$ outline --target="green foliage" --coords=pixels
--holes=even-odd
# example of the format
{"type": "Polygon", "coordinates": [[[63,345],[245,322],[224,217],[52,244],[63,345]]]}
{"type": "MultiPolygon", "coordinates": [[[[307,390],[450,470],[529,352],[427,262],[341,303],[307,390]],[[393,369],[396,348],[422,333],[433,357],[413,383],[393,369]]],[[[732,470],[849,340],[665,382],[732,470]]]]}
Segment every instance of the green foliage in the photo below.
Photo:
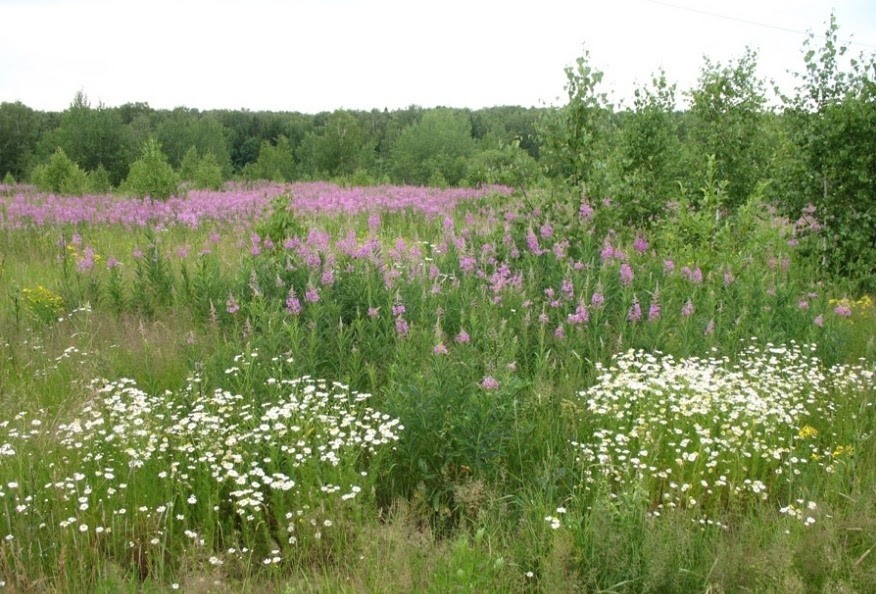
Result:
{"type": "Polygon", "coordinates": [[[704,160],[714,154],[717,177],[728,182],[725,207],[734,208],[743,203],[765,177],[772,139],[766,134],[764,106],[766,101],[763,82],[756,76],[757,54],[748,48],[740,59],[725,66],[706,58],[700,74],[698,87],[689,92],[692,100],[687,128],[690,168],[693,173],[691,181],[692,188],[700,188],[703,182],[704,160]]]}
{"type": "Polygon", "coordinates": [[[108,171],[101,164],[97,168],[87,173],[87,179],[88,191],[99,194],[107,193],[111,191],[113,186],[112,185],[108,171]]]}
{"type": "Polygon", "coordinates": [[[475,142],[471,135],[471,124],[469,118],[448,109],[437,109],[425,113],[421,121],[403,130],[392,148],[390,168],[392,179],[397,182],[421,185],[428,185],[434,183],[438,185],[458,185],[466,176],[467,160],[475,151],[475,142]]]}
{"type": "Polygon", "coordinates": [[[365,133],[357,119],[350,112],[338,110],[330,114],[323,125],[306,136],[303,143],[303,159],[309,166],[310,171],[319,176],[331,178],[338,176],[350,175],[368,161],[368,153],[373,154],[375,147],[368,145],[365,133]]]}
{"type": "Polygon", "coordinates": [[[201,189],[220,190],[225,181],[222,170],[213,153],[208,153],[202,156],[199,155],[196,147],[192,146],[187,152],[182,161],[179,172],[180,178],[191,183],[192,187],[201,189]]]}
{"type": "Polygon", "coordinates": [[[812,35],[805,44],[804,72],[797,75],[801,82],[793,97],[784,97],[785,107],[784,121],[789,144],[780,168],[780,195],[785,201],[785,211],[795,217],[809,204],[816,206],[815,215],[824,225],[824,239],[818,254],[825,265],[836,273],[856,276],[872,284],[876,273],[876,253],[873,248],[876,231],[876,122],[876,59],[873,55],[851,60],[848,71],[842,69],[843,57],[848,50],[837,41],[838,24],[832,15],[822,45],[815,48],[812,35]]]}
{"type": "Polygon", "coordinates": [[[157,127],[156,136],[172,167],[179,168],[187,152],[193,147],[202,155],[212,154],[225,177],[231,176],[232,166],[227,137],[227,131],[220,121],[213,117],[200,115],[196,110],[188,110],[184,108],[177,108],[157,127]]]}
{"type": "Polygon", "coordinates": [[[567,79],[566,88],[568,103],[562,108],[547,111],[540,125],[539,135],[542,142],[541,154],[549,175],[566,180],[573,186],[583,186],[591,195],[598,195],[602,189],[603,165],[602,143],[608,130],[610,107],[606,95],[598,90],[605,73],[591,66],[589,51],[585,51],[584,55],[577,59],[574,67],[570,66],[565,69],[567,79]]]}
{"type": "Polygon", "coordinates": [[[47,163],[38,165],[31,174],[31,180],[41,190],[58,194],[81,195],[88,189],[88,179],[86,175],[73,161],[68,158],[63,149],[58,148],[47,163]]]}
{"type": "Polygon", "coordinates": [[[525,190],[536,181],[539,173],[538,168],[538,163],[524,150],[516,143],[508,145],[502,145],[498,148],[482,150],[478,152],[469,160],[467,182],[471,185],[500,184],[525,190]]]}
{"type": "Polygon", "coordinates": [[[256,162],[248,164],[244,171],[244,177],[251,179],[264,179],[278,182],[291,181],[297,178],[297,166],[289,139],[281,134],[274,145],[267,141],[262,142],[256,162]]]}
{"type": "Polygon", "coordinates": [[[92,108],[86,95],[81,91],[76,94],[70,107],[62,114],[60,124],[52,140],[56,146],[61,147],[70,158],[86,171],[92,171],[102,165],[106,170],[113,185],[117,185],[127,176],[129,164],[135,152],[133,134],[129,127],[122,125],[119,113],[100,104],[97,108],[92,108]]]}
{"type": "Polygon", "coordinates": [[[635,90],[634,110],[625,116],[619,127],[616,151],[611,168],[613,177],[612,194],[617,199],[621,222],[642,226],[661,214],[667,203],[677,197],[679,189],[678,184],[683,175],[682,146],[678,133],[678,124],[675,115],[675,85],[667,82],[665,73],[661,72],[654,76],[650,87],[640,87],[635,90]]]}
{"type": "Polygon", "coordinates": [[[18,178],[23,178],[28,171],[31,159],[42,131],[42,115],[19,102],[12,103],[2,102],[0,106],[0,174],[10,174],[18,178]]]}
{"type": "Polygon", "coordinates": [[[271,239],[277,245],[281,244],[285,239],[293,237],[300,237],[306,234],[305,228],[301,221],[296,217],[290,208],[290,197],[286,195],[280,195],[272,200],[270,215],[258,226],[257,231],[261,237],[271,239]]]}
{"type": "Polygon", "coordinates": [[[157,140],[151,139],[144,144],[140,158],[131,165],[130,173],[124,185],[124,189],[134,195],[141,197],[148,196],[153,199],[164,200],[168,198],[176,192],[179,181],[178,177],[164,155],[157,140]]]}

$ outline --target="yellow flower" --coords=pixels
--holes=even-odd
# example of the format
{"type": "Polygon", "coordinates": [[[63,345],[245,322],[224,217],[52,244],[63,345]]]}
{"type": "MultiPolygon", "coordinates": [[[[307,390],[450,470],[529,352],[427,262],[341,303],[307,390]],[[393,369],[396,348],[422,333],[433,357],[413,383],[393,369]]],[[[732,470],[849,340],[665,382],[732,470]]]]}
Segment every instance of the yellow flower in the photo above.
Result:
{"type": "Polygon", "coordinates": [[[802,439],[807,439],[817,437],[818,433],[817,429],[809,425],[804,425],[798,432],[798,437],[802,439]]]}
{"type": "Polygon", "coordinates": [[[838,458],[844,456],[851,457],[854,453],[854,448],[851,446],[844,446],[840,445],[832,453],[833,458],[838,458]]]}

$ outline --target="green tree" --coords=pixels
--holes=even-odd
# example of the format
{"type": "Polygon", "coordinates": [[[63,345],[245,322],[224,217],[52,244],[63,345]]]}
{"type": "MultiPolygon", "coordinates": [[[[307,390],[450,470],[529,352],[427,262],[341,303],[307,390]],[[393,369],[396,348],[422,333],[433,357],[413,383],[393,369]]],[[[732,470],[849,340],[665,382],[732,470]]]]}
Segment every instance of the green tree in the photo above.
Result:
{"type": "Polygon", "coordinates": [[[373,154],[373,146],[368,146],[365,132],[357,118],[348,111],[339,110],[330,114],[322,125],[307,135],[302,143],[303,160],[312,175],[320,177],[332,177],[352,174],[368,160],[369,152],[373,154]]]}
{"type": "MultiPolygon", "coordinates": [[[[725,207],[736,208],[754,194],[758,184],[766,178],[772,142],[766,123],[764,82],[756,76],[757,53],[748,48],[738,61],[725,65],[706,59],[701,71],[698,86],[690,92],[692,103],[688,116],[689,154],[689,171],[704,172],[707,158],[715,156],[715,173],[718,179],[727,182],[725,207]]],[[[693,177],[694,190],[702,189],[705,179],[701,173],[693,177]]]]}
{"type": "Polygon", "coordinates": [[[398,182],[422,185],[431,184],[442,185],[446,184],[457,185],[462,181],[466,174],[467,159],[475,152],[476,145],[471,135],[471,122],[469,118],[452,110],[439,108],[424,113],[421,121],[403,130],[393,146],[391,156],[391,174],[394,181],[398,182]]]}
{"type": "Polygon", "coordinates": [[[538,163],[515,141],[510,144],[500,145],[496,148],[489,148],[478,152],[469,159],[467,180],[469,184],[475,186],[487,184],[500,184],[518,188],[524,191],[534,183],[538,177],[538,163]]]}
{"type": "Polygon", "coordinates": [[[617,137],[617,144],[612,163],[613,188],[612,195],[616,196],[622,219],[641,226],[660,213],[668,202],[678,193],[678,182],[682,175],[682,146],[678,136],[678,127],[675,115],[676,95],[675,85],[667,82],[663,71],[653,77],[650,86],[637,88],[634,92],[634,110],[623,118],[617,137]]]}
{"type": "Polygon", "coordinates": [[[2,102],[0,106],[0,177],[8,173],[19,179],[23,178],[28,171],[33,153],[42,132],[42,117],[39,113],[19,102],[12,103],[2,102]]]}
{"type": "Polygon", "coordinates": [[[248,165],[244,169],[244,175],[249,179],[262,179],[280,182],[293,181],[297,176],[297,167],[290,142],[285,136],[281,135],[274,145],[267,141],[263,141],[260,148],[257,161],[248,165]]]}
{"type": "Polygon", "coordinates": [[[197,148],[193,146],[189,150],[184,157],[181,164],[179,172],[180,178],[190,183],[192,187],[199,189],[204,189],[217,190],[221,189],[225,181],[222,170],[212,152],[202,156],[198,154],[197,148]]]}
{"type": "Polygon", "coordinates": [[[191,147],[195,147],[200,155],[213,154],[221,168],[224,176],[231,176],[233,169],[228,145],[227,130],[217,118],[203,115],[196,110],[181,107],[176,109],[158,125],[156,136],[172,167],[179,168],[186,153],[191,147]]]}
{"type": "Polygon", "coordinates": [[[41,190],[63,195],[82,195],[88,188],[88,181],[85,172],[65,154],[64,150],[59,147],[46,163],[37,166],[31,174],[31,180],[41,190]]]}
{"type": "Polygon", "coordinates": [[[85,93],[81,91],[76,94],[69,108],[62,114],[60,124],[53,139],[56,146],[62,148],[67,155],[87,172],[102,166],[106,169],[112,183],[116,185],[127,175],[129,164],[135,152],[132,130],[123,124],[119,113],[102,105],[92,108],[85,93]]]}
{"type": "Polygon", "coordinates": [[[178,177],[169,163],[157,140],[151,139],[144,144],[140,157],[130,166],[130,173],[124,185],[125,190],[138,197],[148,197],[152,199],[165,200],[176,192],[179,181],[178,177]]]}
{"type": "Polygon", "coordinates": [[[804,45],[804,71],[797,74],[799,84],[794,95],[783,97],[785,109],[782,117],[789,140],[789,149],[781,172],[782,192],[787,198],[788,213],[795,215],[808,204],[816,206],[815,214],[825,226],[820,249],[821,262],[837,273],[855,275],[873,291],[876,287],[876,185],[876,55],[846,60],[847,48],[838,42],[838,27],[835,16],[831,15],[822,44],[817,46],[811,34],[804,45]]]}
{"type": "Polygon", "coordinates": [[[605,165],[604,143],[610,124],[610,106],[606,94],[597,90],[603,79],[603,72],[591,66],[589,52],[585,51],[584,55],[577,59],[575,65],[565,68],[568,102],[563,108],[546,110],[539,125],[539,135],[542,144],[541,157],[550,176],[566,180],[576,186],[582,186],[591,194],[600,192],[604,183],[602,171],[605,165]]]}

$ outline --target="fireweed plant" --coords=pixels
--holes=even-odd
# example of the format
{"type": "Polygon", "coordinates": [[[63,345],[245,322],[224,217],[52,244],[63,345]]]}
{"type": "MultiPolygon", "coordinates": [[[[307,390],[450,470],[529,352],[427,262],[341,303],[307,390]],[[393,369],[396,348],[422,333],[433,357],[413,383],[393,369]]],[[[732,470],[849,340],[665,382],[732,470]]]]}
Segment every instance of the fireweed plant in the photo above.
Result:
{"type": "MultiPolygon", "coordinates": [[[[701,562],[685,583],[689,589],[707,589],[716,548],[752,515],[781,532],[826,530],[850,501],[864,500],[874,435],[873,390],[876,319],[872,298],[820,278],[811,246],[821,240],[812,208],[799,221],[782,220],[754,199],[734,213],[710,212],[679,202],[646,228],[629,229],[611,200],[533,192],[522,198],[506,188],[443,190],[402,187],[350,188],[316,183],[229,188],[153,202],[105,196],[62,197],[17,188],[0,196],[0,244],[3,254],[1,382],[7,415],[0,420],[0,490],[6,521],[0,556],[0,580],[24,589],[43,582],[86,591],[117,566],[126,575],[173,585],[180,575],[215,572],[230,579],[281,576],[303,569],[356,571],[355,556],[369,557],[356,535],[403,505],[419,527],[457,540],[447,576],[504,576],[506,589],[550,588],[558,567],[604,567],[573,574],[588,587],[641,590],[645,560],[661,558],[659,534],[680,522],[697,533],[701,562]]],[[[866,541],[847,544],[855,575],[872,569],[866,541]]]]}

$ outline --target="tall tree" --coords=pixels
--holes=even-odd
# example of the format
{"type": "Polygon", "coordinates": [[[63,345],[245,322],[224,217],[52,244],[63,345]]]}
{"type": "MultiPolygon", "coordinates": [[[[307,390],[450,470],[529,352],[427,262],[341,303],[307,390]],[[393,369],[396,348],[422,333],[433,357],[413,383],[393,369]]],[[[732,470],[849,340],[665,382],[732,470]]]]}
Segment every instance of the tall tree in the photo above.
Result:
{"type": "Polygon", "coordinates": [[[599,90],[604,74],[590,64],[589,52],[585,51],[584,55],[577,59],[575,65],[565,68],[568,102],[563,108],[546,111],[542,118],[539,135],[542,143],[542,153],[548,172],[552,176],[567,180],[575,186],[583,186],[589,193],[599,193],[602,184],[601,173],[604,163],[603,142],[610,124],[610,107],[607,95],[599,90]]]}
{"type": "Polygon", "coordinates": [[[791,146],[789,159],[784,162],[782,191],[789,201],[789,214],[795,215],[809,203],[817,208],[815,214],[825,226],[821,250],[823,263],[835,271],[866,279],[867,290],[876,290],[876,191],[876,54],[846,60],[847,48],[838,42],[838,24],[832,14],[822,42],[819,46],[811,34],[804,46],[804,71],[797,76],[800,83],[793,96],[784,97],[785,109],[783,116],[791,146]]]}
{"type": "Polygon", "coordinates": [[[20,180],[26,175],[30,167],[32,155],[42,132],[43,119],[39,113],[19,102],[12,103],[2,102],[0,106],[0,179],[8,173],[20,180]]]}
{"type": "Polygon", "coordinates": [[[456,185],[466,176],[466,161],[475,151],[475,142],[471,135],[471,121],[468,116],[449,109],[440,108],[425,112],[421,121],[403,130],[393,146],[391,160],[391,171],[393,179],[398,182],[417,184],[445,184],[456,185]]]}
{"type": "MultiPolygon", "coordinates": [[[[765,179],[769,159],[771,137],[766,133],[765,92],[764,82],[757,76],[757,53],[748,48],[739,60],[726,65],[706,59],[701,71],[697,87],[690,92],[692,103],[688,117],[691,155],[691,170],[705,171],[704,164],[714,155],[716,179],[726,182],[726,204],[721,206],[737,207],[755,192],[757,185],[765,179]]],[[[704,178],[694,178],[695,190],[699,190],[705,182],[704,178]]]]}
{"type": "Polygon", "coordinates": [[[135,153],[134,139],[130,127],[124,125],[118,112],[99,104],[97,108],[92,108],[85,93],[80,91],[75,96],[69,108],[62,114],[60,125],[54,137],[56,144],[75,162],[86,171],[96,171],[100,166],[106,170],[112,183],[116,185],[127,176],[129,164],[135,153]]]}

